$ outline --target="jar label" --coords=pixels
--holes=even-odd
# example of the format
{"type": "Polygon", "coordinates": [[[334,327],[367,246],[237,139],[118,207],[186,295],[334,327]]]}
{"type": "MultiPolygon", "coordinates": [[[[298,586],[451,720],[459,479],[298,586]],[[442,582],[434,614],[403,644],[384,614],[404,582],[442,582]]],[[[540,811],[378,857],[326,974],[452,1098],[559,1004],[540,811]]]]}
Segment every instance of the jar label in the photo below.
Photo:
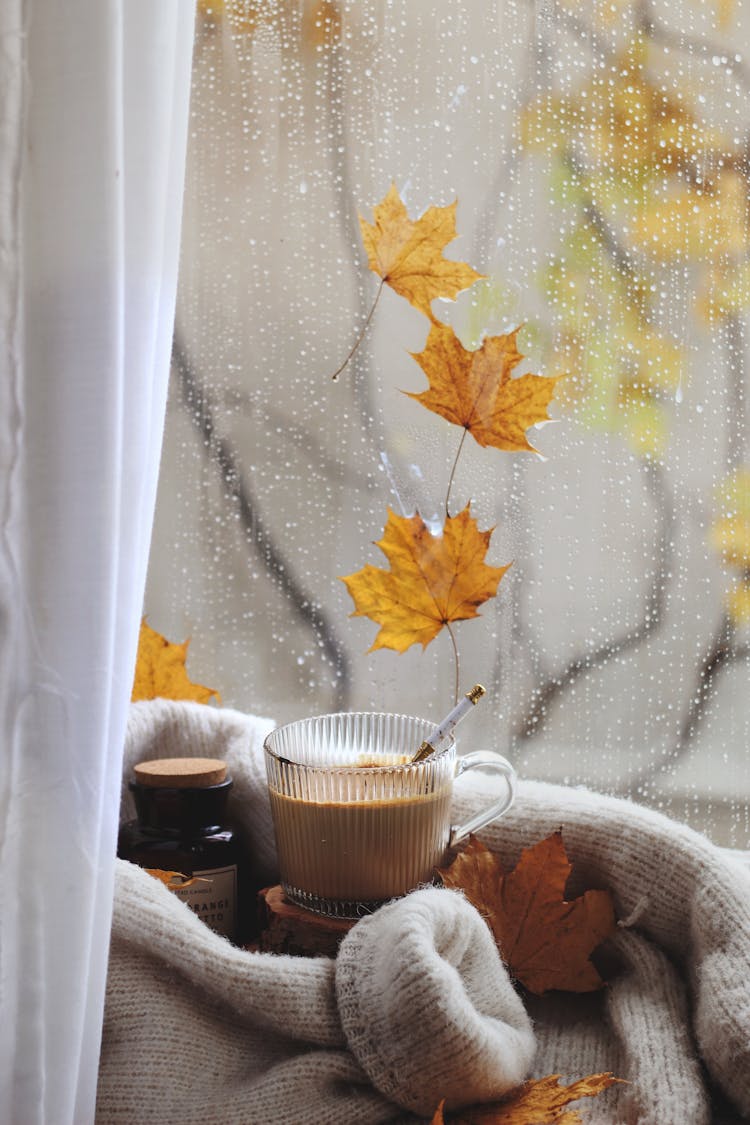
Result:
{"type": "Polygon", "coordinates": [[[213,930],[231,939],[236,937],[237,871],[236,865],[220,868],[195,871],[184,885],[176,885],[174,880],[168,883],[169,889],[188,905],[191,910],[213,930]]]}

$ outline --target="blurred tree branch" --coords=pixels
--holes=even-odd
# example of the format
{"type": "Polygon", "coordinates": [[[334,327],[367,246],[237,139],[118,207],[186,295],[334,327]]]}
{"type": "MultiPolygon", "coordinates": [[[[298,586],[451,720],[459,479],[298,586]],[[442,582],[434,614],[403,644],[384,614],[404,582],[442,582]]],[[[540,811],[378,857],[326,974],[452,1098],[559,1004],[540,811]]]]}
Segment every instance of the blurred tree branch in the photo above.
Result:
{"type": "MultiPolygon", "coordinates": [[[[529,739],[541,731],[551,708],[581,677],[616,656],[644,642],[664,621],[666,610],[666,590],[674,572],[674,538],[676,514],[663,469],[647,462],[644,466],[650,474],[650,489],[662,514],[658,567],[654,572],[641,623],[626,632],[572,658],[557,674],[551,675],[533,689],[530,701],[516,729],[516,738],[529,739]]],[[[696,683],[673,746],[664,759],[628,782],[649,778],[684,755],[702,724],[721,673],[750,654],[750,647],[736,645],[736,625],[726,612],[707,645],[696,674],[696,683]]],[[[722,329],[728,382],[727,459],[730,470],[746,461],[747,405],[747,384],[746,327],[744,314],[736,313],[724,317],[722,329]]],[[[648,40],[715,64],[716,58],[744,85],[750,85],[750,73],[740,56],[730,56],[718,45],[673,32],[654,18],[649,0],[640,0],[635,9],[637,30],[648,40]]],[[[639,271],[630,252],[621,244],[617,231],[590,195],[582,201],[582,217],[593,230],[618,275],[637,286],[639,271]]],[[[600,60],[612,54],[605,40],[576,15],[562,11],[554,5],[555,21],[587,46],[600,60]]],[[[584,189],[589,180],[584,160],[571,144],[563,159],[573,176],[584,189]]],[[[745,151],[738,156],[716,153],[716,168],[732,166],[750,181],[745,151]]],[[[700,192],[703,188],[702,179],[688,162],[682,171],[686,184],[700,192]]],[[[653,310],[648,302],[639,309],[645,325],[652,323],[653,310]]]]}
{"type": "Polygon", "coordinates": [[[274,540],[259,511],[259,505],[227,440],[219,435],[205,388],[195,373],[194,367],[176,331],[173,343],[172,358],[173,368],[178,378],[183,406],[216,468],[224,487],[223,496],[236,507],[247,542],[253,549],[273,584],[287,600],[297,617],[317,637],[323,653],[335,671],[332,706],[333,710],[345,710],[349,699],[351,682],[350,661],[346,651],[324,611],[303,588],[293,572],[293,567],[274,540]]]}
{"type": "Polygon", "coordinates": [[[522,740],[532,738],[540,733],[548,719],[552,708],[559,703],[562,697],[581,677],[606,664],[615,657],[638,646],[660,628],[665,617],[668,584],[672,577],[675,545],[676,512],[663,467],[655,462],[641,461],[644,482],[653,500],[660,518],[660,526],[657,553],[658,563],[653,572],[639,623],[617,637],[613,637],[572,657],[558,672],[548,675],[541,684],[532,689],[529,700],[515,729],[515,737],[522,740]]]}

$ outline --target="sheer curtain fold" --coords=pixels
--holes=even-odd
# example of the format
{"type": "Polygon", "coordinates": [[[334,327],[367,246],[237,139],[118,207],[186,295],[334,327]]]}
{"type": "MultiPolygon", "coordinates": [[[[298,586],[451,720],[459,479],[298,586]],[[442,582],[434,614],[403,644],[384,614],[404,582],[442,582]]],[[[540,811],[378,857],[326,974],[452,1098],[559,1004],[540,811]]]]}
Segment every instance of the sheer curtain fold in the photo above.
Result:
{"type": "Polygon", "coordinates": [[[162,432],[174,309],[187,125],[194,9],[190,0],[66,0],[42,5],[31,0],[11,0],[0,6],[0,140],[0,313],[3,342],[0,396],[0,717],[3,765],[0,775],[0,856],[4,894],[0,918],[0,1121],[21,1125],[93,1121],[109,931],[122,745],[142,601],[162,432]]]}

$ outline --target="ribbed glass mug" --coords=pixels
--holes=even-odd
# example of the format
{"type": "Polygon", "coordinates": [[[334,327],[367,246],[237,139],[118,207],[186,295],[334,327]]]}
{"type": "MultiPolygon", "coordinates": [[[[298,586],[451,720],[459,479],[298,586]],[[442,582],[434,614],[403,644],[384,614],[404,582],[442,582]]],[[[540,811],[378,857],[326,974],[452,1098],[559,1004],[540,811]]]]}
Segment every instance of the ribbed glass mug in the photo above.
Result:
{"type": "Polygon", "coordinates": [[[510,763],[495,751],[477,751],[458,758],[453,738],[437,753],[422,762],[411,761],[423,741],[435,730],[435,724],[424,719],[385,713],[341,713],[303,719],[275,729],[264,741],[265,757],[282,886],[289,900],[319,913],[346,918],[359,917],[389,900],[431,881],[447,847],[502,815],[513,803],[516,774],[510,763]],[[487,807],[461,826],[450,826],[453,779],[479,766],[501,774],[505,784],[502,796],[489,801],[487,807]]]}

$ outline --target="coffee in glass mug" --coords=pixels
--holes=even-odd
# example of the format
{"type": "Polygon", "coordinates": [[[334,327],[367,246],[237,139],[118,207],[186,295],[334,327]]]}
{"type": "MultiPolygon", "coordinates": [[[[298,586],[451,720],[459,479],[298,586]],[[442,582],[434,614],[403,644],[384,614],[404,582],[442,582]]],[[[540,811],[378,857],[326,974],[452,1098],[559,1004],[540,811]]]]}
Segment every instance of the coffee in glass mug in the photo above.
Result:
{"type": "Polygon", "coordinates": [[[414,754],[436,727],[431,721],[390,713],[344,713],[302,719],[273,730],[264,744],[271,807],[283,890],[291,901],[316,912],[339,917],[358,917],[432,879],[448,847],[503,814],[513,802],[516,775],[510,763],[495,751],[478,751],[458,758],[453,737],[429,758],[414,763],[414,754]],[[453,780],[468,770],[481,767],[502,774],[505,791],[463,826],[450,826],[453,780]]]}

